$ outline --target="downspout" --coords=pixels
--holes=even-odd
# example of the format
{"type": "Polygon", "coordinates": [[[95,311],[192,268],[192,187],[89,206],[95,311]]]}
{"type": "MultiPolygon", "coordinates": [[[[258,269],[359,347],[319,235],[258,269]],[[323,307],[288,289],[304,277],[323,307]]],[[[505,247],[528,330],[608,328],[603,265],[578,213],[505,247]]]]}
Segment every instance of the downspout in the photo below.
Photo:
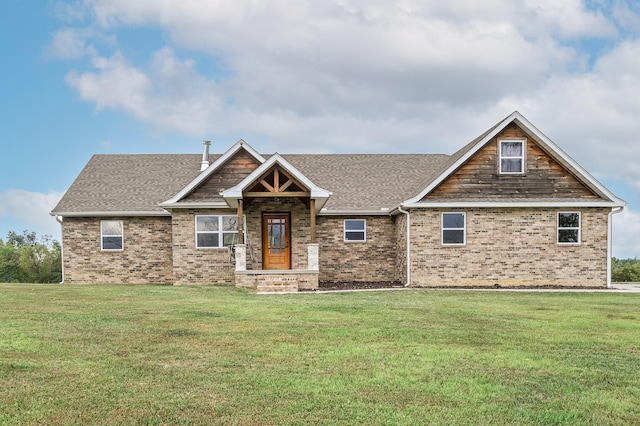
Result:
{"type": "Polygon", "coordinates": [[[63,221],[63,217],[56,214],[55,218],[58,223],[60,223],[61,227],[60,249],[61,251],[61,269],[62,279],[60,283],[58,284],[64,284],[64,258],[63,237],[63,231],[62,227],[63,221]]]}
{"type": "Polygon", "coordinates": [[[623,211],[625,207],[620,207],[617,209],[612,209],[608,214],[608,233],[607,256],[607,288],[612,288],[612,270],[611,272],[612,266],[612,229],[613,231],[612,222],[612,216],[623,211]]]}
{"type": "Polygon", "coordinates": [[[407,269],[406,274],[407,278],[404,287],[410,286],[411,280],[411,274],[410,251],[410,225],[411,227],[410,219],[410,215],[409,211],[402,210],[402,204],[396,209],[400,212],[406,215],[406,267],[407,269]]]}

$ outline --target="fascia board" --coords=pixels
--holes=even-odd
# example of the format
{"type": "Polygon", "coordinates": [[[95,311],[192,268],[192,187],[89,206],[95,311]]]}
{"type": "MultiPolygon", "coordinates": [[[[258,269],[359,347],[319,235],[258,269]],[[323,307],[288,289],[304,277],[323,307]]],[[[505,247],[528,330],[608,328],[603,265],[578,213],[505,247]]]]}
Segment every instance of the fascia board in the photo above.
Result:
{"type": "Polygon", "coordinates": [[[258,161],[263,164],[266,160],[248,144],[244,140],[240,139],[219,158],[206,169],[199,174],[199,175],[172,198],[160,204],[172,204],[177,202],[187,195],[205,180],[241,149],[243,148],[258,161]]]}
{"type": "Polygon", "coordinates": [[[516,111],[506,118],[472,148],[434,180],[422,191],[416,196],[407,200],[402,204],[412,204],[417,202],[429,193],[441,183],[463,164],[491,139],[501,131],[515,118],[516,114],[519,115],[516,111]]]}
{"type": "Polygon", "coordinates": [[[386,216],[390,215],[392,211],[388,209],[381,209],[379,210],[321,210],[318,215],[321,216],[334,216],[338,215],[343,216],[386,216]]]}
{"type": "Polygon", "coordinates": [[[221,201],[219,202],[190,202],[168,203],[163,203],[159,204],[160,207],[168,209],[196,208],[229,208],[229,205],[225,202],[221,201]]]}
{"type": "Polygon", "coordinates": [[[460,202],[452,201],[450,202],[423,202],[402,204],[402,207],[407,208],[491,208],[489,207],[500,208],[545,207],[624,207],[626,202],[619,203],[612,201],[608,202],[570,201],[538,202],[533,201],[529,202],[460,202]]]}
{"type": "Polygon", "coordinates": [[[156,216],[170,216],[172,213],[165,211],[158,211],[154,212],[146,211],[95,211],[73,212],[61,212],[53,211],[49,213],[51,216],[74,217],[95,217],[118,216],[147,216],[151,217],[156,216]]]}

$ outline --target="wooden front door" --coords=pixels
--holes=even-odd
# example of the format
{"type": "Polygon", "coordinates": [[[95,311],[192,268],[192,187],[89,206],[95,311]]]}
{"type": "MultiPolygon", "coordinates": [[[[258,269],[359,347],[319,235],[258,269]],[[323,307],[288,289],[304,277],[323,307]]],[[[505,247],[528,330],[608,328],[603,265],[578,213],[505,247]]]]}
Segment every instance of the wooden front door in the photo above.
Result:
{"type": "Polygon", "coordinates": [[[270,269],[283,270],[291,268],[290,257],[290,218],[289,214],[270,214],[263,214],[263,235],[262,239],[263,257],[263,269],[267,270],[270,269]]]}

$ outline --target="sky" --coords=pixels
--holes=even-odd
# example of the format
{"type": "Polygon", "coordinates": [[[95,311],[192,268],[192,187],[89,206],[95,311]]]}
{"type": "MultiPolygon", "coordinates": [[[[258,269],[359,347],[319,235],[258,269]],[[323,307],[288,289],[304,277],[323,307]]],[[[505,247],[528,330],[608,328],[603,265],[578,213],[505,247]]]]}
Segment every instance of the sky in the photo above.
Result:
{"type": "Polygon", "coordinates": [[[453,153],[516,109],[615,194],[629,203],[623,212],[614,216],[613,255],[620,258],[640,257],[640,4],[635,0],[336,0],[219,0],[0,0],[0,238],[25,229],[60,239],[60,225],[48,214],[93,154],[140,153],[202,153],[202,140],[213,140],[211,152],[222,153],[241,137],[262,153],[453,153]]]}

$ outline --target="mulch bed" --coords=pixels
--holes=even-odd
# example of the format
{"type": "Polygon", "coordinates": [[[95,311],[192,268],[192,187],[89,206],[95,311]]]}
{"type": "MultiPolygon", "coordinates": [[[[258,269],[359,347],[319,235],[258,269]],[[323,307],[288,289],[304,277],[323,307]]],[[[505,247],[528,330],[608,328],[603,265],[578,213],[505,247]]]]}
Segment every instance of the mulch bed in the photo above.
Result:
{"type": "MultiPolygon", "coordinates": [[[[426,287],[420,287],[412,286],[409,288],[444,289],[493,289],[540,290],[607,290],[603,287],[575,287],[559,285],[533,286],[501,286],[496,284],[492,286],[448,286],[426,287]]],[[[371,283],[355,282],[320,282],[318,290],[322,291],[341,290],[375,289],[398,288],[404,287],[403,283],[395,282],[375,282],[371,283]]]]}

